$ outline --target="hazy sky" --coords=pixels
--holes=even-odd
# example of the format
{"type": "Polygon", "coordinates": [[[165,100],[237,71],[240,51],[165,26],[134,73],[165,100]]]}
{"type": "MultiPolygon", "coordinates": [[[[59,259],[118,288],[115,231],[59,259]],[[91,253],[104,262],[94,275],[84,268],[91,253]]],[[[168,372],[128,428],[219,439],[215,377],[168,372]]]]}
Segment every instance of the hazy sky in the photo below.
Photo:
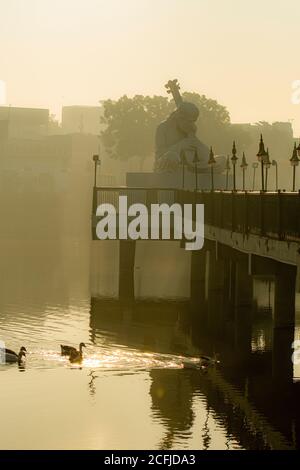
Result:
{"type": "Polygon", "coordinates": [[[300,78],[300,4],[299,0],[0,0],[0,79],[6,82],[7,102],[13,105],[47,107],[59,116],[62,104],[84,104],[95,105],[101,99],[118,97],[124,94],[165,94],[164,83],[170,78],[178,78],[184,91],[195,91],[215,99],[228,107],[233,122],[254,122],[260,120],[272,121],[293,119],[296,134],[300,136],[300,106],[291,103],[292,82],[300,78]]]}

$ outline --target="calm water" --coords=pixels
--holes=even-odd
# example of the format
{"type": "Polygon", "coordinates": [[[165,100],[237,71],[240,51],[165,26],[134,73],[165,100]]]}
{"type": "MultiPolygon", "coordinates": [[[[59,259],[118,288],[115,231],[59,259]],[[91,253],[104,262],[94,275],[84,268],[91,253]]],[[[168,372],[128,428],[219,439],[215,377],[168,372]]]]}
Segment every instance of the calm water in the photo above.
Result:
{"type": "MultiPolygon", "coordinates": [[[[299,414],[294,401],[296,371],[291,378],[288,371],[282,384],[274,381],[274,355],[270,352],[272,341],[268,315],[263,315],[251,335],[250,352],[238,354],[230,342],[223,341],[223,333],[213,337],[202,336],[199,326],[191,328],[193,320],[186,305],[178,302],[158,304],[140,303],[133,308],[123,307],[117,302],[91,299],[90,288],[89,243],[2,241],[0,249],[0,337],[8,347],[17,350],[22,345],[26,346],[28,353],[25,366],[0,365],[0,449],[196,449],[286,448],[294,446],[297,439],[299,414]],[[184,358],[196,356],[200,351],[205,354],[221,353],[221,366],[206,373],[182,368],[184,358]],[[86,343],[85,358],[81,366],[74,366],[59,355],[60,343],[79,345],[80,340],[86,343]]],[[[266,285],[258,285],[257,296],[266,295],[266,285]]]]}

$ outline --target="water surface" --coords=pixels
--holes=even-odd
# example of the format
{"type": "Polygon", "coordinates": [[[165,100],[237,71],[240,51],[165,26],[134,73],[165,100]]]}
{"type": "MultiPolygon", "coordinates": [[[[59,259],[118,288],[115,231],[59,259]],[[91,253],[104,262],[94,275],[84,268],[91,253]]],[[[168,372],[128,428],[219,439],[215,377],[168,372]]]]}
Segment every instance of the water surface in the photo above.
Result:
{"type": "Polygon", "coordinates": [[[270,391],[271,331],[268,316],[262,318],[251,334],[251,354],[238,361],[234,349],[220,337],[201,336],[201,327],[194,325],[187,305],[182,302],[165,302],[161,303],[141,302],[129,308],[114,301],[90,298],[90,242],[12,241],[3,240],[1,244],[0,285],[0,337],[8,347],[17,351],[22,344],[27,348],[28,354],[24,366],[13,365],[0,365],[0,449],[212,449],[285,448],[294,446],[298,411],[284,400],[291,392],[297,373],[293,371],[293,379],[287,377],[280,390],[267,401],[270,391]],[[201,371],[183,369],[183,363],[200,353],[211,354],[217,351],[221,356],[221,365],[216,369],[201,371]],[[67,358],[60,356],[60,344],[78,345],[82,340],[87,345],[81,366],[70,364],[67,358]],[[286,406],[287,410],[278,412],[278,406],[286,406]]]}

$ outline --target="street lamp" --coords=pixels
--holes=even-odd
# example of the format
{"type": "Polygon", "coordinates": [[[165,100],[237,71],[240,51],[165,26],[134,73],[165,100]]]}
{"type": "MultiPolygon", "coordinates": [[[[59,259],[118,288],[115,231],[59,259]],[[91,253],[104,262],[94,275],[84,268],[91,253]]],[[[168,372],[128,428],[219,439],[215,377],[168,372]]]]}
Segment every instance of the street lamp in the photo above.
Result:
{"type": "Polygon", "coordinates": [[[266,153],[266,154],[264,158],[264,164],[266,169],[265,174],[265,191],[267,191],[268,181],[268,170],[269,170],[271,166],[271,162],[269,156],[269,152],[268,147],[266,153]]]}
{"type": "Polygon", "coordinates": [[[292,190],[294,193],[295,189],[296,171],[296,166],[300,165],[299,164],[300,159],[298,157],[298,150],[295,142],[292,156],[290,159],[291,164],[293,168],[293,188],[292,190]]]}
{"type": "Polygon", "coordinates": [[[233,141],[232,153],[231,162],[232,160],[233,170],[233,190],[236,191],[236,169],[235,169],[238,158],[236,155],[237,151],[236,150],[235,141],[233,141]]]}
{"type": "Polygon", "coordinates": [[[276,181],[276,191],[278,191],[278,165],[276,160],[272,160],[272,166],[275,166],[275,174],[276,176],[275,175],[276,181]]]}
{"type": "Polygon", "coordinates": [[[198,178],[197,165],[199,161],[197,148],[195,146],[194,151],[194,155],[193,160],[195,176],[195,190],[198,191],[198,178]]]}
{"type": "Polygon", "coordinates": [[[253,162],[255,163],[252,163],[253,173],[253,179],[252,190],[256,189],[255,188],[255,184],[256,170],[257,169],[259,164],[257,162],[253,162]]]}
{"type": "Polygon", "coordinates": [[[216,162],[212,148],[211,146],[210,148],[208,164],[211,168],[211,191],[214,191],[214,169],[213,169],[216,162]]]}
{"type": "Polygon", "coordinates": [[[226,168],[226,190],[228,190],[228,184],[229,176],[229,172],[231,168],[230,166],[229,155],[227,155],[225,170],[226,168]]]}
{"type": "Polygon", "coordinates": [[[100,167],[101,163],[101,160],[99,159],[99,155],[93,155],[94,167],[94,187],[98,186],[97,185],[97,168],[98,164],[100,167]]]}
{"type": "Polygon", "coordinates": [[[244,151],[242,157],[242,162],[240,166],[242,168],[243,176],[243,191],[245,191],[245,172],[248,166],[245,155],[244,151]]]}
{"type": "Polygon", "coordinates": [[[297,152],[299,159],[300,157],[300,142],[299,140],[299,144],[297,148],[297,152]]]}
{"type": "Polygon", "coordinates": [[[264,159],[266,156],[266,151],[265,151],[263,139],[262,135],[261,133],[260,138],[259,149],[257,155],[258,160],[261,164],[261,179],[262,191],[264,191],[264,159]]]}
{"type": "Polygon", "coordinates": [[[182,167],[182,189],[184,189],[185,185],[185,171],[186,159],[185,152],[183,149],[180,154],[180,158],[182,167]]]}
{"type": "Polygon", "coordinates": [[[299,139],[299,144],[297,148],[297,153],[299,161],[300,161],[300,141],[299,139]]]}

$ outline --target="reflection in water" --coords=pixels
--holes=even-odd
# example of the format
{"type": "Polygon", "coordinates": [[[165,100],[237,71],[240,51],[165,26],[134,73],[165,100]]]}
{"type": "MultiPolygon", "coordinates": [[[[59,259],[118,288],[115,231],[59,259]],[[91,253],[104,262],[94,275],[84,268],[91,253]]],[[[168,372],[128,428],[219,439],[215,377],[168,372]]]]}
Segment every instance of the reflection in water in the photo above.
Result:
{"type": "Polygon", "coordinates": [[[192,449],[285,448],[295,445],[299,447],[299,408],[296,399],[300,382],[294,382],[290,363],[280,352],[291,339],[290,333],[273,335],[270,315],[260,308],[258,294],[258,316],[252,329],[232,328],[230,314],[227,322],[214,329],[215,320],[222,321],[217,295],[214,299],[214,309],[208,304],[210,314],[208,326],[203,325],[184,302],[144,302],[128,305],[113,301],[90,298],[89,283],[89,244],[70,244],[62,240],[50,243],[15,243],[2,241],[1,247],[0,284],[0,336],[9,348],[16,349],[23,343],[28,352],[25,364],[21,367],[14,365],[0,365],[0,411],[1,417],[0,448],[55,448],[102,449],[127,448],[192,449]],[[214,355],[220,353],[221,366],[204,371],[183,369],[183,363],[185,358],[195,358],[200,354],[214,355]],[[82,364],[74,365],[60,354],[60,343],[76,345],[83,340],[87,346],[82,364]],[[242,349],[238,338],[246,338],[247,347],[242,349]],[[22,402],[18,399],[22,389],[22,402]]]}
{"type": "Polygon", "coordinates": [[[191,430],[194,420],[194,412],[192,408],[192,404],[193,392],[190,380],[188,374],[174,370],[156,370],[149,372],[152,380],[150,389],[150,393],[152,400],[152,411],[154,419],[158,419],[163,423],[166,430],[162,441],[158,448],[169,449],[175,447],[179,440],[182,442],[191,438],[191,430]]]}
{"type": "MultiPolygon", "coordinates": [[[[173,304],[173,321],[164,319],[161,314],[165,307],[163,304],[151,304],[151,322],[147,315],[150,305],[144,302],[131,307],[131,321],[128,321],[128,306],[125,307],[126,322],[122,316],[124,306],[117,302],[92,299],[91,322],[93,340],[97,343],[104,333],[114,339],[116,343],[123,342],[147,352],[150,348],[158,353],[168,350],[178,355],[182,347],[188,355],[196,356],[204,352],[211,354],[216,351],[221,352],[222,371],[217,374],[212,373],[214,369],[209,369],[205,374],[194,371],[162,370],[151,371],[152,384],[150,390],[154,418],[163,422],[166,429],[165,435],[159,444],[160,448],[176,448],[179,435],[182,446],[185,439],[190,440],[193,433],[195,409],[195,397],[204,395],[206,415],[202,425],[203,435],[202,444],[196,443],[203,448],[213,445],[216,432],[209,429],[210,409],[214,410],[212,415],[222,428],[226,429],[224,447],[238,447],[239,443],[244,448],[290,448],[290,417],[282,415],[281,409],[291,391],[292,384],[290,372],[291,367],[282,370],[282,365],[286,366],[286,358],[273,363],[277,348],[275,339],[272,362],[272,351],[262,347],[258,350],[250,347],[246,355],[236,354],[239,344],[235,342],[235,331],[231,342],[230,337],[214,337],[212,331],[200,333],[196,323],[192,329],[188,321],[188,315],[184,305],[173,304]],[[277,410],[268,410],[269,394],[277,401],[277,410]],[[144,329],[152,339],[151,346],[143,340],[144,329]],[[276,369],[281,370],[279,385],[276,381],[276,369]],[[254,407],[257,401],[259,410],[254,407]],[[192,336],[186,332],[193,332],[192,336]]],[[[258,331],[262,331],[264,336],[268,337],[272,324],[258,322],[258,331]]],[[[285,349],[291,338],[285,333],[277,335],[282,339],[281,348],[285,349]]],[[[296,401],[289,405],[295,412],[296,401]]],[[[167,315],[171,316],[171,307],[169,303],[167,315]]],[[[257,337],[255,327],[252,334],[257,337]]],[[[267,341],[264,346],[272,345],[267,341]]]]}
{"type": "MultiPolygon", "coordinates": [[[[204,450],[208,450],[210,446],[211,439],[210,435],[210,431],[208,423],[209,423],[210,410],[209,405],[207,405],[206,410],[207,411],[206,418],[204,423],[202,436],[203,442],[203,448],[204,450]]],[[[226,444],[227,448],[229,448],[229,444],[226,444]]]]}
{"type": "Polygon", "coordinates": [[[89,389],[91,397],[93,397],[95,395],[96,391],[96,382],[95,384],[96,379],[100,376],[95,375],[95,371],[91,370],[89,374],[87,375],[91,378],[89,383],[88,384],[89,389]]]}

